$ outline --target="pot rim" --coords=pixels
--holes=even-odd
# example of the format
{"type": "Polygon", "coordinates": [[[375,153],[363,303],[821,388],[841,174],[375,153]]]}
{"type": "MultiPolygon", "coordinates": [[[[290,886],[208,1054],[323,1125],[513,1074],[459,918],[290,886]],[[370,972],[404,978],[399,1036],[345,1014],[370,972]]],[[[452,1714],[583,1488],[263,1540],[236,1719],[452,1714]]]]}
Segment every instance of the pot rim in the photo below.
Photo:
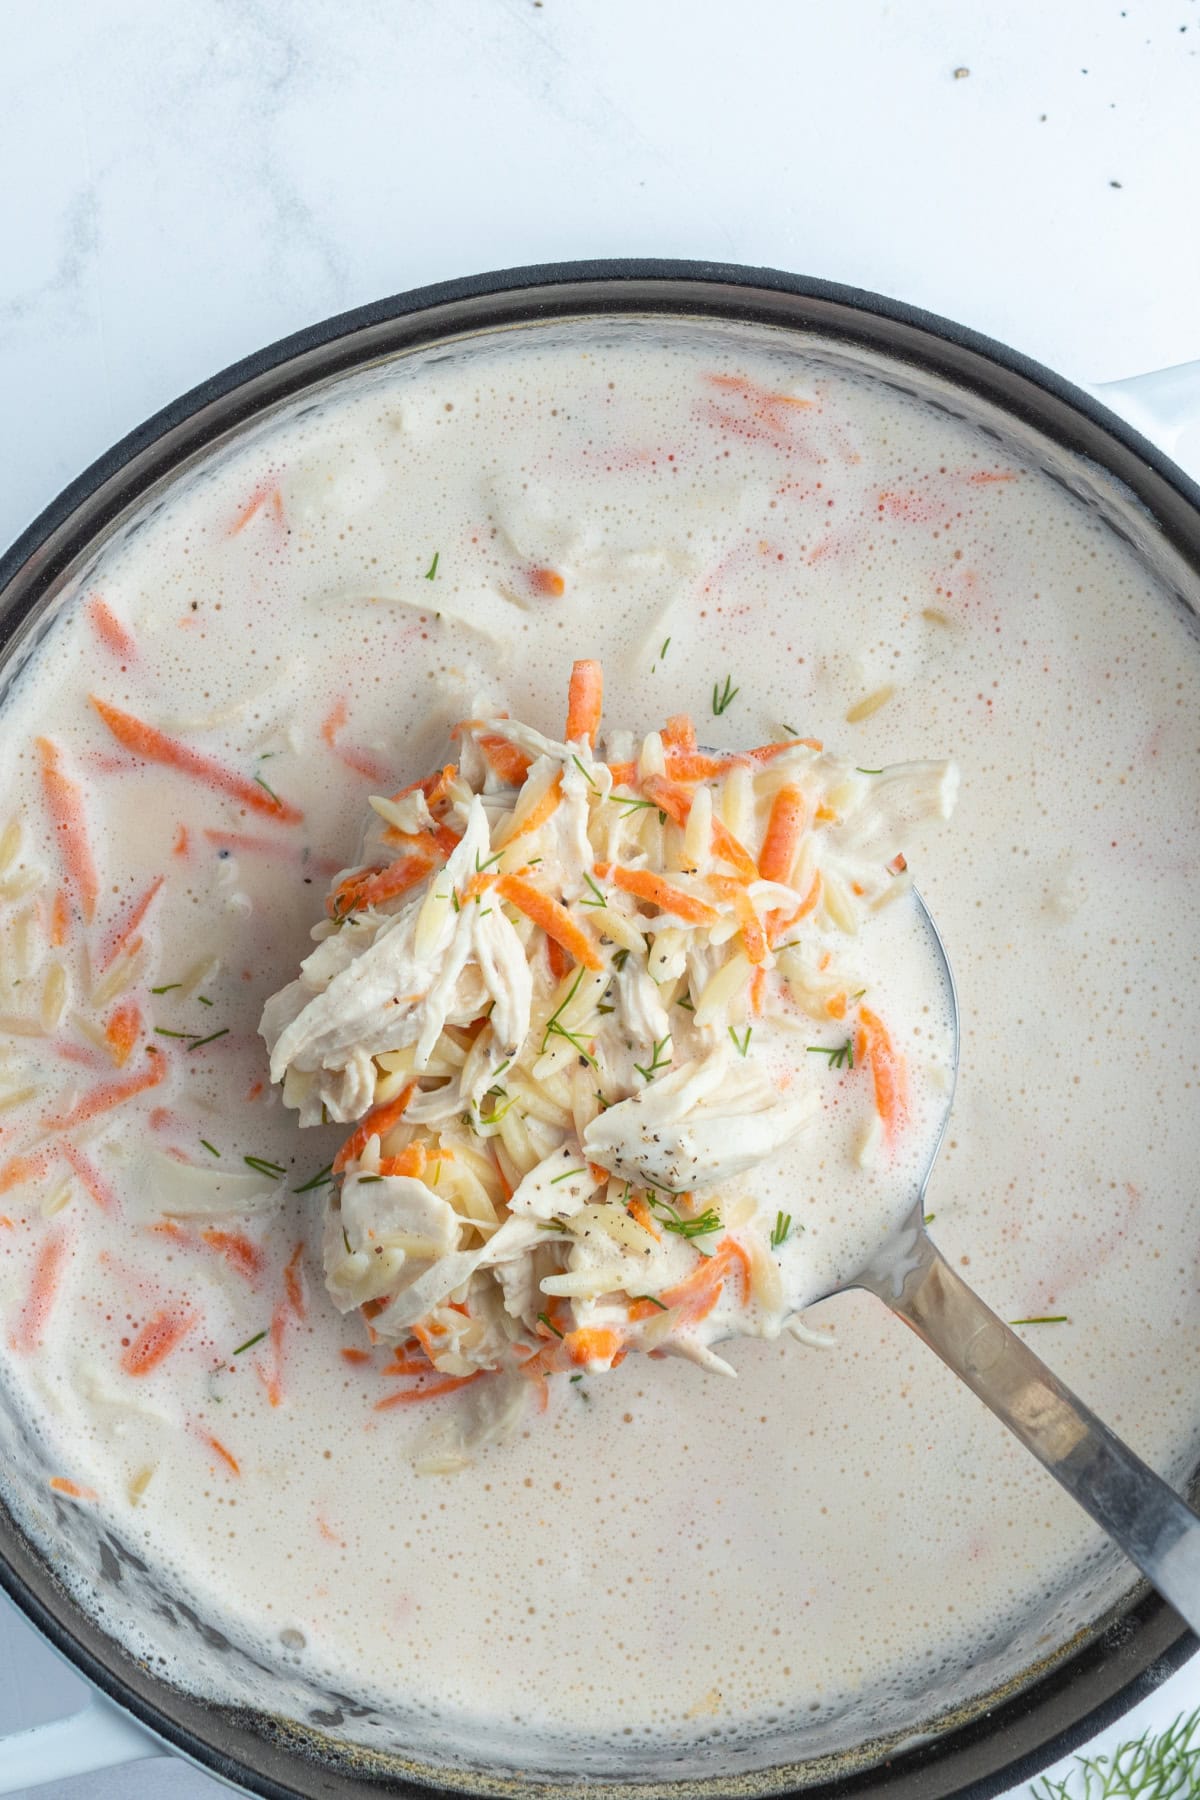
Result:
{"type": "MultiPolygon", "coordinates": [[[[612,313],[721,318],[782,326],[873,349],[955,382],[1116,477],[1149,509],[1157,534],[1200,572],[1200,488],[1161,451],[1085,391],[1016,350],[928,311],[858,288],[766,268],[692,260],[631,258],[531,265],[437,283],[373,301],[297,331],[232,364],[157,412],[106,451],[52,501],[0,558],[0,631],[14,635],[66,569],[142,492],[188,457],[286,398],[372,360],[469,331],[612,313]]],[[[1076,1749],[1163,1681],[1200,1647],[1168,1605],[1142,1583],[1078,1649],[1060,1654],[1029,1682],[935,1739],[899,1749],[886,1763],[794,1791],[798,1800],[990,1800],[1076,1749]]],[[[105,1695],[182,1756],[234,1786],[268,1800],[288,1800],[305,1790],[282,1784],[274,1771],[297,1766],[293,1750],[277,1745],[253,1767],[236,1752],[239,1737],[262,1748],[228,1709],[208,1709],[139,1666],[71,1600],[0,1503],[0,1587],[45,1637],[105,1695]],[[215,1742],[218,1729],[234,1748],[215,1742]]],[[[416,1797],[431,1790],[402,1779],[386,1791],[416,1797]]],[[[348,1771],[347,1792],[367,1792],[348,1771]]]]}

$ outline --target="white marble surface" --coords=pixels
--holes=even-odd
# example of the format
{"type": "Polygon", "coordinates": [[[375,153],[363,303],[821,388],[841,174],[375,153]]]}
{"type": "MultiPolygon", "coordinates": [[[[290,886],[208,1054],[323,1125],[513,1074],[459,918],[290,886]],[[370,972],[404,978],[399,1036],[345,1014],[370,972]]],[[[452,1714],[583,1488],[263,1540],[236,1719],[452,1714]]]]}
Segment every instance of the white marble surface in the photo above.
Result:
{"type": "MultiPolygon", "coordinates": [[[[210,372],[308,321],[405,287],[488,268],[593,255],[676,255],[769,264],[876,288],[968,322],[1090,383],[1200,357],[1200,235],[1195,226],[1195,174],[1200,137],[1200,0],[1008,0],[1002,8],[937,0],[431,0],[55,0],[9,0],[0,10],[0,281],[0,542],[9,540],[109,442],[210,372]]],[[[0,1605],[0,1730],[55,1716],[81,1691],[22,1623],[0,1605]]],[[[183,1765],[150,1764],[43,1786],[47,1800],[194,1799],[219,1790],[183,1765]]],[[[1142,1708],[1151,1724],[1200,1701],[1200,1674],[1186,1670],[1142,1708]]],[[[1200,432],[1182,450],[1200,467],[1200,432]]]]}

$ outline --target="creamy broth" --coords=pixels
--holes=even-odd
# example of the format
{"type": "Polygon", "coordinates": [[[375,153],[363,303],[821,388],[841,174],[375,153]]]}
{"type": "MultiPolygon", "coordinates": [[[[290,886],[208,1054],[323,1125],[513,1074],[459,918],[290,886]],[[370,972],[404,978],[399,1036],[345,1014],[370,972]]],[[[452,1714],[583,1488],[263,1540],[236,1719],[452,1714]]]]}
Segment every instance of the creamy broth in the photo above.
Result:
{"type": "MultiPolygon", "coordinates": [[[[45,1446],[63,1508],[91,1508],[257,1658],[405,1717],[436,1713],[460,1742],[636,1745],[643,1756],[707,1738],[806,1730],[815,1745],[897,1729],[1053,1650],[1120,1588],[1091,1525],[878,1303],[845,1295],[805,1315],[833,1347],[747,1341],[727,1347],[737,1383],[640,1357],[554,1397],[450,1480],[413,1474],[419,1408],[375,1411],[382,1389],[356,1318],[339,1318],[320,1283],[318,1176],[345,1132],[298,1128],[269,1085],[257,1024],[265,999],[293,977],[332,873],[354,863],[366,798],[445,761],[448,727],[491,706],[556,735],[572,656],[604,662],[612,723],[635,730],[685,706],[724,744],[811,732],[867,767],[946,752],[963,772],[954,824],[918,830],[908,858],[951,951],[963,1009],[963,1060],[953,1123],[927,1198],[935,1238],[1003,1317],[1036,1320],[1034,1344],[1157,1468],[1181,1478],[1194,1464],[1200,1325],[1189,1195],[1200,1140],[1189,1020],[1197,1007],[1200,668],[1192,629],[1124,542],[1009,444],[762,332],[730,345],[700,326],[513,335],[443,361],[403,360],[284,415],[212,461],[87,575],[7,696],[0,771],[23,835],[0,878],[1,1309],[5,1384],[45,1446]],[[136,759],[89,703],[89,694],[185,743],[263,795],[136,759]],[[172,1199],[193,1163],[270,1191],[285,1170],[287,1198],[250,1221],[203,1219],[172,1199]],[[161,1312],[192,1317],[185,1335],[144,1375],[122,1368],[161,1312]],[[709,697],[728,674],[739,693],[719,719],[709,697]],[[96,866],[95,906],[76,845],[86,834],[96,866]]],[[[815,1135],[777,1191],[813,1246],[836,1246],[845,1216],[848,1145],[815,1135]]],[[[928,1018],[909,1017],[905,1047],[919,1059],[928,1018]]]]}

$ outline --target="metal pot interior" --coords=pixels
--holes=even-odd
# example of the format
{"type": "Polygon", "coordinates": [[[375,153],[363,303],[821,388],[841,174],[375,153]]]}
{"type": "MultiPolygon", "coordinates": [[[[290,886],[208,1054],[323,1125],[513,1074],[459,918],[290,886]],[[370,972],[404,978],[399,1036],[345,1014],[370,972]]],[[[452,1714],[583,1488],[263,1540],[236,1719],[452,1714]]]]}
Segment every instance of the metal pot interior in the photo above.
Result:
{"type": "MultiPolygon", "coordinates": [[[[1097,1709],[1131,1702],[1189,1648],[1172,1613],[1132,1582],[1128,1563],[1105,1550],[1062,1591],[1007,1620],[969,1668],[946,1666],[820,1719],[778,1720],[738,1739],[715,1734],[669,1765],[634,1750],[619,1760],[586,1747],[553,1761],[519,1733],[450,1715],[417,1717],[366,1696],[326,1691],[252,1653],[229,1620],[207,1618],[178,1582],[149,1566],[89,1511],[58,1502],[45,1485],[51,1470],[36,1428],[12,1405],[0,1407],[4,1510],[0,1514],[0,1579],[29,1615],[94,1678],[184,1753],[256,1794],[413,1793],[432,1786],[477,1793],[581,1793],[599,1778],[617,1794],[838,1794],[899,1800],[1000,1792],[1022,1757],[1046,1761],[1094,1722],[1097,1709]],[[194,1675],[185,1693],[155,1673],[183,1662],[194,1675]]],[[[1051,379],[937,322],[815,285],[615,270],[616,277],[485,284],[373,308],[267,353],[181,403],[82,479],[0,566],[4,690],[54,620],[58,605],[88,581],[107,548],[138,532],[175,484],[197,482],[246,437],[347,387],[389,382],[398,358],[433,371],[440,360],[468,358],[497,337],[547,332],[571,342],[623,333],[707,332],[755,341],[792,333],[806,352],[970,422],[1050,474],[1124,540],[1185,609],[1194,612],[1200,585],[1200,518],[1185,480],[1051,379]]]]}

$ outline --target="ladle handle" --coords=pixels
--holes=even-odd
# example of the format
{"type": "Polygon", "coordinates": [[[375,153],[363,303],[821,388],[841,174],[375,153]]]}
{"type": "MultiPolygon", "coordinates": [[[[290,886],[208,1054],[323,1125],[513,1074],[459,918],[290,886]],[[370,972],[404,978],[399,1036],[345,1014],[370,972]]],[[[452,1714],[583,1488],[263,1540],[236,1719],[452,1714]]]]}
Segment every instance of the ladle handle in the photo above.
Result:
{"type": "Polygon", "coordinates": [[[1172,1488],[1110,1431],[972,1290],[923,1232],[918,1234],[900,1274],[871,1282],[872,1289],[964,1381],[1126,1553],[1196,1633],[1200,1635],[1200,1520],[1172,1488]]]}

